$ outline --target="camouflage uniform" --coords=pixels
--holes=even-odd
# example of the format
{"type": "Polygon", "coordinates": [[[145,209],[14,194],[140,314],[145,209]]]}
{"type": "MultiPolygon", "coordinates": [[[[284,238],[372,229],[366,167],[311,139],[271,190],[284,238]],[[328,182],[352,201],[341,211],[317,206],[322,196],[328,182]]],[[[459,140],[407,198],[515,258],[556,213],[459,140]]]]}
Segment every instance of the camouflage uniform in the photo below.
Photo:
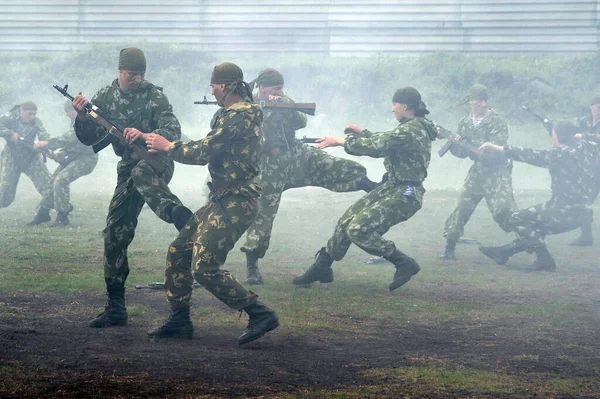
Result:
{"type": "Polygon", "coordinates": [[[83,144],[78,140],[75,134],[74,125],[70,130],[61,136],[49,139],[47,148],[52,151],[59,150],[55,158],[59,165],[51,177],[50,182],[44,190],[43,198],[39,205],[41,208],[54,209],[58,212],[70,213],[70,184],[81,177],[90,174],[94,169],[98,161],[98,157],[90,147],[83,144]]]}
{"type": "MultiPolygon", "coordinates": [[[[103,230],[105,248],[104,253],[105,278],[108,286],[123,286],[129,273],[127,254],[127,248],[133,239],[139,214],[146,202],[159,218],[169,223],[173,222],[171,212],[174,206],[181,205],[180,201],[170,190],[167,185],[173,176],[174,164],[168,155],[155,155],[167,167],[162,174],[158,174],[146,161],[138,159],[136,155],[118,140],[114,139],[112,145],[115,153],[121,157],[117,167],[117,185],[109,207],[107,218],[107,227],[103,230]]],[[[145,133],[153,132],[173,141],[178,140],[182,134],[179,122],[172,111],[172,107],[161,88],[145,81],[134,92],[124,93],[119,87],[118,78],[109,85],[99,91],[93,98],[91,102],[109,114],[117,122],[126,127],[135,128],[145,133]]],[[[106,130],[90,118],[82,121],[77,117],[75,125],[76,136],[85,144],[90,144],[98,141],[107,134],[106,130]]]]}
{"type": "Polygon", "coordinates": [[[551,185],[552,197],[548,202],[519,210],[511,214],[507,225],[509,230],[515,232],[523,239],[527,239],[532,247],[543,244],[542,240],[546,235],[557,234],[575,229],[580,225],[581,213],[585,211],[586,206],[589,202],[594,184],[596,160],[599,154],[599,144],[582,140],[573,146],[561,146],[543,150],[525,149],[511,146],[507,146],[504,152],[507,156],[514,160],[549,169],[551,177],[551,185]]]}
{"type": "MultiPolygon", "coordinates": [[[[494,219],[502,229],[507,230],[507,222],[511,211],[516,208],[513,192],[512,181],[512,164],[509,160],[505,161],[489,161],[485,159],[477,159],[470,168],[458,198],[456,208],[446,221],[445,225],[444,234],[448,242],[456,243],[463,234],[464,228],[480,201],[485,198],[489,209],[494,219]]],[[[456,133],[471,143],[478,145],[488,141],[503,146],[507,144],[508,136],[508,131],[506,123],[500,115],[491,109],[489,114],[474,128],[471,114],[460,120],[456,133]]],[[[467,156],[459,146],[452,146],[451,150],[454,155],[463,158],[467,156]]]]}
{"type": "Polygon", "coordinates": [[[383,238],[384,234],[393,226],[410,218],[421,208],[423,196],[425,192],[422,183],[426,177],[431,153],[431,141],[436,135],[434,124],[426,118],[419,117],[412,119],[403,118],[394,130],[375,134],[365,129],[360,135],[351,135],[346,138],[344,148],[350,155],[361,155],[373,157],[384,157],[384,165],[388,175],[387,181],[363,197],[348,209],[338,221],[333,235],[328,242],[326,251],[334,260],[342,260],[352,243],[372,255],[388,257],[396,251],[395,244],[383,238]]]}
{"type": "Polygon", "coordinates": [[[169,247],[167,258],[165,286],[170,303],[190,304],[194,277],[200,284],[228,306],[240,310],[257,300],[256,294],[247,290],[226,270],[220,269],[226,260],[227,254],[251,224],[258,212],[260,188],[253,180],[258,175],[263,147],[261,125],[263,114],[259,105],[241,102],[219,111],[217,118],[213,118],[212,130],[204,139],[187,143],[175,142],[169,152],[174,160],[185,164],[208,165],[214,189],[210,196],[210,201],[196,212],[169,247]]]}
{"type": "MultiPolygon", "coordinates": [[[[263,130],[265,137],[264,153],[261,165],[261,174],[257,181],[263,190],[260,199],[260,210],[255,221],[248,230],[245,245],[241,248],[243,252],[253,252],[257,258],[263,258],[269,246],[271,233],[282,195],[285,190],[310,186],[322,187],[335,192],[359,191],[361,180],[365,179],[367,174],[366,169],[357,162],[333,156],[324,151],[296,140],[295,131],[305,127],[307,122],[305,114],[291,110],[274,109],[265,111],[265,119],[263,125],[263,130]]],[[[294,102],[284,95],[281,102],[294,102]]]]}
{"type": "Polygon", "coordinates": [[[45,129],[40,119],[36,117],[32,122],[23,122],[20,117],[20,109],[17,105],[12,111],[0,117],[0,136],[6,140],[6,145],[0,156],[0,208],[8,207],[14,200],[17,186],[21,173],[27,175],[32,181],[37,191],[42,195],[50,179],[50,174],[40,153],[34,149],[34,142],[36,138],[43,141],[48,140],[50,136],[45,129]],[[13,132],[17,132],[21,140],[16,145],[9,140],[13,132]]]}

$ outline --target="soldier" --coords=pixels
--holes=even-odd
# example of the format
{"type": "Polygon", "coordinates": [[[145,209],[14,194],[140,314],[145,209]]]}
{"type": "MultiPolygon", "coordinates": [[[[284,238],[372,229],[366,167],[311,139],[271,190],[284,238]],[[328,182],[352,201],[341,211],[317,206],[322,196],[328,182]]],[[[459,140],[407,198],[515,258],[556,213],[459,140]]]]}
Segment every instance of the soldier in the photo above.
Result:
{"type": "MultiPolygon", "coordinates": [[[[108,210],[107,225],[103,232],[104,240],[104,273],[108,296],[108,302],[103,313],[90,322],[90,326],[98,328],[127,324],[128,316],[125,304],[125,282],[129,273],[127,249],[134,237],[139,214],[145,203],[165,222],[172,223],[180,231],[192,214],[168,188],[174,169],[174,164],[168,155],[158,155],[157,159],[165,165],[165,171],[159,175],[146,161],[140,159],[127,147],[107,133],[105,129],[96,123],[87,115],[85,106],[89,102],[83,95],[77,95],[72,103],[77,112],[75,131],[78,138],[83,144],[92,145],[98,151],[110,143],[117,155],[121,157],[117,167],[117,185],[108,210]]],[[[180,139],[181,131],[179,122],[172,111],[172,107],[161,88],[145,80],[146,60],[142,50],[132,47],[121,50],[119,58],[119,78],[97,92],[91,102],[109,114],[125,128],[123,134],[128,143],[145,142],[150,133],[158,134],[170,140],[180,139]]]]}
{"type": "Polygon", "coordinates": [[[41,153],[36,150],[35,139],[46,140],[50,138],[40,119],[36,117],[37,107],[33,101],[27,101],[20,105],[17,105],[8,113],[0,117],[0,136],[6,140],[6,145],[0,156],[0,208],[8,207],[14,200],[17,186],[21,173],[27,175],[32,181],[37,191],[42,195],[44,189],[50,179],[50,174],[43,160],[41,153]]]}
{"type": "MultiPolygon", "coordinates": [[[[596,187],[590,198],[590,203],[586,211],[582,214],[581,227],[581,234],[577,239],[569,244],[572,246],[591,246],[593,243],[592,224],[593,220],[593,211],[591,207],[593,203],[600,193],[600,171],[598,171],[596,180],[597,182],[596,187]]],[[[595,96],[592,100],[589,108],[591,112],[589,116],[580,120],[579,125],[580,131],[587,133],[585,137],[589,140],[600,142],[600,96],[595,96]]]]}
{"type": "MultiPolygon", "coordinates": [[[[446,246],[440,258],[444,260],[456,260],[455,252],[456,244],[464,232],[464,228],[480,201],[484,198],[493,217],[502,229],[506,230],[508,217],[516,205],[514,200],[512,184],[512,162],[503,158],[473,158],[474,163],[469,170],[457,202],[456,207],[445,223],[444,236],[446,240],[446,246]]],[[[479,145],[486,141],[502,146],[507,144],[508,136],[507,126],[502,117],[488,106],[488,90],[484,85],[476,84],[470,88],[469,97],[469,102],[472,112],[460,120],[458,126],[455,140],[467,140],[473,144],[479,145]]],[[[455,145],[451,147],[452,154],[462,159],[469,156],[461,147],[455,145]]]]}
{"type": "Polygon", "coordinates": [[[332,265],[334,261],[343,259],[352,242],[371,255],[382,256],[393,264],[397,269],[389,289],[393,290],[407,283],[421,269],[416,261],[396,248],[394,243],[382,237],[391,227],[412,217],[422,207],[422,199],[425,192],[422,183],[426,177],[431,153],[431,143],[437,135],[434,123],[424,117],[429,113],[421,99],[420,93],[412,87],[404,87],[396,91],[393,97],[392,111],[400,124],[391,132],[373,133],[356,125],[351,125],[346,128],[347,138],[329,137],[320,140],[319,147],[343,146],[348,154],[383,158],[388,179],[349,208],[339,220],[333,235],[329,240],[327,246],[318,251],[315,263],[302,275],[293,279],[293,284],[304,285],[317,281],[325,283],[333,281],[332,265]]]}
{"type": "Polygon", "coordinates": [[[229,271],[222,269],[228,253],[251,224],[258,212],[259,206],[260,186],[252,180],[258,176],[263,143],[261,127],[263,116],[260,106],[252,102],[252,91],[249,85],[243,81],[243,71],[236,65],[228,62],[215,66],[211,79],[212,92],[221,108],[213,119],[212,129],[203,140],[184,143],[178,140],[172,143],[160,136],[151,135],[147,141],[148,148],[152,151],[167,152],[177,161],[186,164],[207,165],[211,176],[209,202],[195,213],[170,246],[167,254],[165,288],[171,307],[170,317],[163,325],[148,332],[148,336],[161,338],[174,337],[192,338],[193,327],[190,315],[192,284],[194,279],[225,304],[234,309],[247,312],[249,318],[248,327],[238,339],[238,344],[244,344],[255,340],[279,326],[277,315],[258,300],[256,294],[242,286],[229,271]]]}
{"type": "Polygon", "coordinates": [[[571,121],[561,121],[555,124],[552,134],[552,148],[542,150],[521,148],[509,146],[500,146],[489,142],[482,144],[481,148],[487,148],[497,151],[514,160],[549,169],[551,177],[551,199],[545,203],[518,210],[512,213],[508,220],[508,229],[518,234],[518,238],[511,243],[501,247],[479,247],[480,251],[500,265],[505,264],[512,255],[524,251],[535,253],[536,258],[529,270],[555,271],[556,267],[555,261],[549,252],[543,239],[546,235],[563,233],[579,227],[582,213],[585,212],[594,185],[596,162],[600,148],[600,144],[584,140],[577,140],[573,137],[578,133],[578,129],[571,121]]]}
{"type": "MultiPolygon", "coordinates": [[[[375,187],[375,183],[368,179],[365,167],[353,161],[333,156],[315,147],[296,140],[295,131],[305,127],[307,122],[305,114],[292,110],[273,109],[266,110],[263,125],[265,143],[261,166],[261,174],[257,181],[263,190],[260,199],[260,209],[255,221],[248,230],[245,245],[240,249],[246,254],[247,264],[247,277],[245,282],[249,284],[263,284],[263,279],[258,268],[258,260],[264,257],[269,246],[272,228],[279,206],[282,194],[285,190],[310,186],[322,187],[335,192],[345,192],[362,190],[369,191],[375,187]]],[[[288,103],[294,102],[283,93],[284,78],[280,72],[270,68],[262,71],[254,82],[258,85],[257,100],[267,100],[288,103]]]]}
{"type": "Polygon", "coordinates": [[[40,141],[36,143],[36,147],[50,150],[47,155],[59,163],[59,165],[51,177],[50,182],[44,190],[43,198],[39,205],[38,210],[34,218],[29,224],[34,226],[51,220],[49,212],[51,208],[57,211],[55,226],[65,226],[70,224],[69,215],[73,208],[70,202],[70,184],[81,177],[90,174],[94,169],[98,161],[98,157],[91,148],[82,144],[75,136],[74,125],[77,114],[71,103],[68,99],[64,106],[64,111],[70,122],[70,128],[68,132],[59,137],[52,138],[47,141],[40,141]]]}

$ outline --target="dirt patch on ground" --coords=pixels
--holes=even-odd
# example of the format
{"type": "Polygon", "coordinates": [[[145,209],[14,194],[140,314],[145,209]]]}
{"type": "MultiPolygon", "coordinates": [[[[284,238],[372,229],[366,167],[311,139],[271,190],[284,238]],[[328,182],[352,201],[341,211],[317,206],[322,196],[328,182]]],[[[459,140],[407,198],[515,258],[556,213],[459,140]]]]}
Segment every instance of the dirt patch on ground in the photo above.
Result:
{"type": "MultiPolygon", "coordinates": [[[[385,322],[374,336],[350,338],[273,333],[240,349],[235,342],[244,325],[241,321],[238,328],[214,330],[202,327],[202,320],[195,318],[195,338],[191,340],[147,340],[146,331],[167,316],[169,310],[161,292],[131,291],[128,295],[131,302],[143,303],[151,307],[149,312],[131,317],[130,326],[104,329],[92,329],[87,326],[90,314],[72,312],[73,308],[97,308],[98,294],[83,293],[68,295],[48,294],[29,296],[14,294],[0,296],[3,311],[0,320],[0,332],[2,397],[53,397],[70,398],[91,397],[179,397],[189,395],[213,395],[219,397],[275,396],[282,393],[297,393],[303,390],[335,389],[351,386],[380,384],[386,382],[363,374],[368,369],[400,367],[447,361],[458,366],[487,370],[501,370],[508,373],[531,372],[556,374],[562,377],[594,377],[594,370],[585,362],[578,361],[590,355],[583,350],[598,341],[597,326],[583,325],[558,330],[548,339],[524,338],[520,331],[530,331],[526,320],[514,317],[467,323],[446,323],[434,325],[413,324],[397,326],[385,322]],[[575,341],[579,345],[565,345],[575,341]]],[[[195,306],[222,306],[215,301],[198,301],[195,306]]],[[[446,392],[445,397],[464,397],[464,392],[446,392]]],[[[594,310],[600,311],[600,303],[594,310]]]]}

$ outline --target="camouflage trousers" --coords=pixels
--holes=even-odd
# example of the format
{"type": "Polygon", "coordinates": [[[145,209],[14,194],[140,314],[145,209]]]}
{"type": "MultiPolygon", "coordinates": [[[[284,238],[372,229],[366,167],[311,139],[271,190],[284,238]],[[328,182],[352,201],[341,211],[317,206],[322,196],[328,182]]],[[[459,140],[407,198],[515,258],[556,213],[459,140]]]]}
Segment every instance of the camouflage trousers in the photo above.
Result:
{"type": "Polygon", "coordinates": [[[545,236],[567,232],[578,228],[581,223],[582,216],[586,211],[585,206],[562,206],[545,203],[536,205],[513,212],[510,216],[508,223],[509,230],[518,234],[519,238],[526,239],[532,243],[541,244],[545,236]]]}
{"type": "Polygon", "coordinates": [[[288,189],[312,186],[321,187],[336,192],[345,192],[358,191],[361,180],[365,178],[367,174],[366,168],[354,161],[332,156],[326,152],[305,144],[298,143],[295,152],[279,152],[275,150],[263,155],[260,175],[257,182],[261,185],[260,209],[255,221],[248,231],[245,243],[241,250],[245,252],[253,251],[259,259],[264,257],[269,246],[272,228],[280,204],[282,193],[288,189]]]}
{"type": "Polygon", "coordinates": [[[503,230],[509,231],[510,229],[507,223],[511,213],[516,209],[516,204],[513,193],[511,169],[497,170],[492,173],[485,174],[476,169],[476,164],[469,171],[461,190],[455,209],[446,221],[443,235],[447,240],[456,242],[464,234],[464,228],[481,200],[485,198],[488,208],[491,213],[493,218],[503,230]]]}
{"type": "Polygon", "coordinates": [[[168,300],[173,303],[191,304],[193,278],[201,285],[229,307],[237,310],[241,310],[255,301],[257,297],[252,291],[248,291],[230,272],[220,268],[225,262],[228,254],[253,221],[258,211],[258,199],[237,195],[226,195],[219,199],[223,209],[212,199],[203,207],[196,212],[169,247],[167,257],[165,277],[165,287],[168,300]]]}
{"type": "Polygon", "coordinates": [[[396,249],[395,244],[391,241],[384,239],[383,235],[392,227],[412,217],[421,207],[421,202],[416,198],[410,195],[406,195],[408,186],[404,184],[386,182],[364,196],[348,209],[338,221],[333,235],[327,243],[327,251],[334,260],[339,261],[344,257],[352,243],[373,256],[390,256],[396,249]]]}
{"type": "Polygon", "coordinates": [[[97,164],[98,160],[97,156],[93,155],[79,157],[65,165],[61,165],[55,170],[50,179],[49,183],[44,190],[43,197],[39,206],[48,209],[54,209],[59,212],[63,212],[68,213],[70,209],[70,184],[81,177],[89,174],[93,171],[97,164]]]}
{"type": "Polygon", "coordinates": [[[167,184],[171,180],[174,170],[174,165],[172,161],[165,161],[168,165],[167,169],[159,176],[146,161],[122,161],[117,166],[117,184],[108,211],[106,227],[103,231],[104,241],[104,272],[107,285],[118,286],[123,286],[129,273],[127,249],[134,237],[139,215],[144,205],[148,204],[157,216],[168,223],[172,223],[171,212],[173,206],[181,205],[181,201],[171,192],[167,184]]]}
{"type": "Polygon", "coordinates": [[[0,208],[8,207],[14,200],[18,183],[22,173],[29,177],[33,183],[37,191],[42,195],[50,179],[50,174],[45,164],[43,163],[41,155],[37,153],[32,154],[31,158],[25,159],[18,159],[10,148],[5,148],[0,157],[0,208]]]}

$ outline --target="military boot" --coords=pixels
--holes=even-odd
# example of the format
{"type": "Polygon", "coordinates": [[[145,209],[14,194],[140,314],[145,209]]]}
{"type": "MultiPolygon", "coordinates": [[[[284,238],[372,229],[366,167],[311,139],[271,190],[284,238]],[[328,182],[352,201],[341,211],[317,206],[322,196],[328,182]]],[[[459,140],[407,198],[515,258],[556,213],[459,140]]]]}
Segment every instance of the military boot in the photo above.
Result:
{"type": "Polygon", "coordinates": [[[293,283],[295,285],[307,285],[317,281],[323,283],[331,283],[334,279],[331,267],[334,260],[327,252],[325,246],[316,253],[315,257],[316,259],[312,266],[302,275],[294,278],[293,283]]]}
{"type": "Polygon", "coordinates": [[[445,260],[457,260],[455,253],[456,245],[456,241],[452,240],[447,240],[445,248],[441,255],[440,254],[440,259],[445,260]]]}
{"type": "Polygon", "coordinates": [[[147,336],[151,338],[177,338],[192,339],[193,335],[193,325],[190,316],[190,307],[186,304],[177,304],[171,303],[171,312],[169,317],[165,323],[159,327],[152,329],[147,332],[147,336]]]}
{"type": "Polygon", "coordinates": [[[591,246],[593,243],[592,227],[593,217],[593,213],[592,209],[586,209],[582,215],[580,227],[581,227],[581,233],[579,237],[574,241],[568,244],[570,246],[591,246]]]}
{"type": "Polygon", "coordinates": [[[181,205],[175,205],[171,211],[171,216],[173,223],[177,230],[177,231],[181,231],[190,218],[193,216],[193,212],[185,206],[181,205]]]}
{"type": "Polygon", "coordinates": [[[477,248],[485,255],[496,262],[497,264],[502,265],[506,264],[511,256],[515,255],[517,253],[527,250],[526,240],[517,239],[509,244],[499,247],[485,246],[481,246],[477,248]]]}
{"type": "Polygon", "coordinates": [[[392,291],[407,283],[410,279],[420,271],[420,267],[414,259],[401,252],[401,251],[396,250],[390,255],[384,258],[395,265],[396,271],[394,275],[392,283],[389,284],[389,290],[392,291]]]}
{"type": "Polygon", "coordinates": [[[533,264],[528,267],[527,270],[536,271],[556,271],[556,264],[554,259],[548,250],[546,245],[544,244],[535,249],[536,258],[533,263],[533,264]]]}
{"type": "Polygon", "coordinates": [[[275,329],[279,326],[278,318],[275,312],[262,303],[258,299],[254,303],[243,309],[248,315],[249,319],[246,330],[238,337],[238,344],[241,345],[251,342],[260,338],[266,333],[275,329]]]}
{"type": "Polygon", "coordinates": [[[255,253],[256,252],[250,251],[246,251],[247,271],[247,276],[244,282],[250,285],[254,285],[263,284],[263,279],[258,267],[258,258],[255,253]]]}
{"type": "Polygon", "coordinates": [[[51,217],[49,213],[49,209],[42,207],[40,207],[36,213],[33,220],[27,224],[30,226],[38,225],[47,222],[51,221],[51,217]]]}
{"type": "Polygon", "coordinates": [[[90,321],[90,327],[96,328],[100,328],[123,325],[127,325],[128,319],[128,315],[125,303],[124,292],[125,294],[125,288],[121,286],[109,286],[107,288],[108,300],[104,311],[94,319],[90,321]]]}
{"type": "Polygon", "coordinates": [[[53,225],[56,226],[66,226],[70,224],[69,215],[69,213],[65,212],[58,212],[57,215],[55,222],[53,225]]]}

